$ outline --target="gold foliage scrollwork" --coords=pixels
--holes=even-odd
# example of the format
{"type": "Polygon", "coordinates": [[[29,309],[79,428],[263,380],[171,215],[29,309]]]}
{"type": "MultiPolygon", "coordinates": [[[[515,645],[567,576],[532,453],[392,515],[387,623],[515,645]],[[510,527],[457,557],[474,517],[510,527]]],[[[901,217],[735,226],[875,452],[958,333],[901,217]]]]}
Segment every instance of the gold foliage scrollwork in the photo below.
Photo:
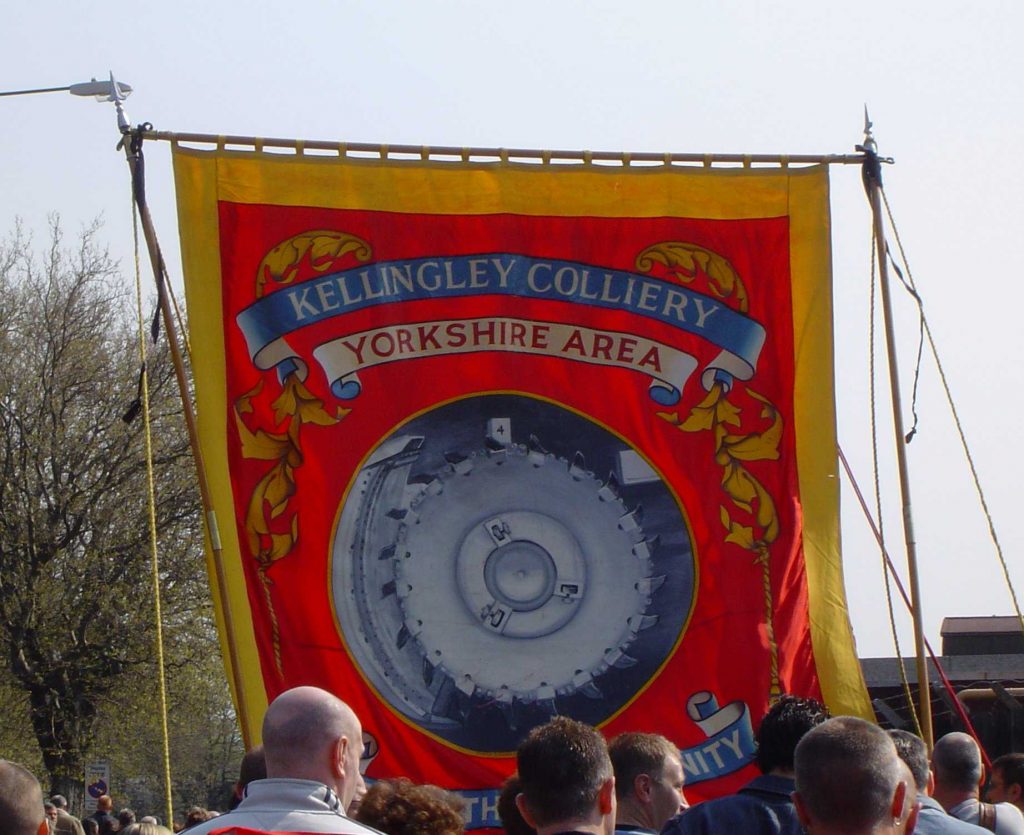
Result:
{"type": "Polygon", "coordinates": [[[298,514],[294,511],[289,518],[284,518],[296,491],[295,471],[304,462],[300,441],[302,425],[307,424],[329,426],[338,423],[349,411],[339,408],[333,415],[325,409],[323,402],[310,393],[296,375],[292,374],[285,379],[281,392],[272,404],[275,423],[284,431],[270,431],[260,428],[250,429],[244,417],[253,413],[252,399],[262,392],[263,380],[235,402],[235,418],[243,458],[271,462],[270,468],[259,481],[249,499],[245,520],[245,527],[250,554],[255,560],[271,624],[275,660],[279,673],[283,671],[279,628],[271,594],[272,581],[268,574],[269,567],[292,551],[299,537],[298,514]]]}
{"type": "MultiPolygon", "coordinates": [[[[332,414],[320,399],[313,395],[295,373],[283,379],[280,392],[272,402],[273,429],[249,425],[255,412],[253,401],[263,391],[263,380],[235,401],[234,410],[242,458],[268,462],[269,468],[265,471],[249,497],[245,519],[245,530],[249,551],[256,564],[271,628],[275,663],[279,674],[283,674],[279,625],[273,603],[270,567],[293,551],[299,536],[298,510],[289,510],[297,491],[295,473],[304,460],[300,439],[304,425],[330,426],[339,422],[350,411],[339,407],[332,414]]],[[[261,260],[255,276],[255,297],[262,298],[275,284],[284,285],[341,267],[343,260],[368,261],[373,253],[369,242],[349,233],[332,230],[312,230],[295,235],[273,247],[261,260]]]]}
{"type": "Polygon", "coordinates": [[[743,411],[730,400],[730,392],[722,383],[716,383],[684,420],[676,413],[657,413],[684,433],[713,432],[715,462],[721,469],[721,487],[728,501],[720,506],[720,520],[725,532],[724,541],[751,553],[755,566],[760,566],[767,640],[770,654],[770,699],[774,702],[781,694],[778,666],[778,650],[774,628],[774,605],[771,587],[770,547],[779,536],[779,520],[775,501],[762,483],[744,464],[751,462],[778,460],[784,421],[777,409],[766,397],[747,387],[746,394],[761,404],[760,419],[768,424],[755,431],[742,431],[743,411]]]}
{"type": "Polygon", "coordinates": [[[651,272],[657,263],[663,265],[670,274],[682,283],[689,284],[701,276],[705,277],[712,293],[720,299],[733,299],[739,311],[743,313],[747,312],[749,303],[747,292],[744,283],[730,262],[720,255],[702,247],[687,242],[667,241],[647,247],[635,259],[636,268],[643,272],[651,272]]]}
{"type": "Polygon", "coordinates": [[[264,256],[257,270],[256,287],[256,298],[262,297],[270,283],[289,284],[295,281],[304,266],[316,273],[322,273],[329,270],[350,254],[363,263],[368,261],[372,254],[372,249],[366,241],[352,234],[329,230],[314,230],[298,234],[277,245],[264,256]]]}

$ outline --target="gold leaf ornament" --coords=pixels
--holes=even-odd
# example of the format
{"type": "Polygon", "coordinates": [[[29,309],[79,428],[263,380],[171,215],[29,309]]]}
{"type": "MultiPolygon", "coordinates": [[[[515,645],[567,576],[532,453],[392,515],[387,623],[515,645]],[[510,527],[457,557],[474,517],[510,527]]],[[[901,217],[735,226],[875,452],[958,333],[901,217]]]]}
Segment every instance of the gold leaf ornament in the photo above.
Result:
{"type": "MultiPolygon", "coordinates": [[[[659,417],[687,433],[712,432],[714,461],[721,469],[721,488],[729,502],[720,505],[720,521],[726,533],[723,542],[736,546],[749,554],[761,577],[765,632],[768,644],[770,668],[769,699],[774,703],[782,691],[779,673],[778,645],[775,639],[770,546],[778,537],[780,528],[775,502],[763,484],[744,466],[744,462],[778,460],[783,423],[780,413],[766,397],[748,388],[746,393],[761,404],[760,418],[771,423],[758,431],[743,432],[743,411],[729,398],[737,393],[717,382],[683,420],[678,413],[658,413],[659,417]],[[748,525],[732,517],[737,513],[748,525]]],[[[748,295],[742,279],[727,259],[700,246],[680,241],[665,241],[646,248],[635,259],[636,268],[642,272],[652,272],[660,263],[677,281],[688,285],[700,278],[706,279],[709,292],[720,299],[733,299],[736,310],[746,314],[749,304],[748,295]]]]}
{"type": "Polygon", "coordinates": [[[275,423],[284,425],[284,432],[272,432],[262,429],[251,430],[242,417],[242,408],[252,412],[251,400],[257,390],[248,393],[236,402],[235,417],[244,458],[274,462],[252,491],[247,508],[246,525],[251,553],[262,568],[290,553],[298,537],[297,515],[293,515],[287,532],[271,529],[271,524],[283,516],[296,492],[295,471],[303,462],[300,439],[302,425],[308,423],[323,426],[336,424],[347,412],[340,409],[337,416],[332,416],[324,409],[323,402],[309,391],[293,373],[285,379],[281,392],[272,404],[275,423]]]}
{"type": "Polygon", "coordinates": [[[758,480],[753,480],[757,496],[757,508],[756,519],[757,523],[762,529],[761,541],[766,544],[770,544],[776,540],[779,532],[779,523],[775,503],[770,494],[758,480]]]}
{"type": "Polygon", "coordinates": [[[727,451],[730,457],[741,460],[749,461],[768,460],[778,460],[779,456],[778,448],[782,433],[782,419],[776,412],[772,425],[767,429],[759,433],[753,433],[746,435],[726,435],[723,439],[722,445],[727,451]]]}
{"type": "Polygon", "coordinates": [[[367,262],[373,253],[369,242],[349,233],[330,230],[313,230],[298,234],[277,245],[266,254],[258,267],[256,281],[256,297],[262,297],[269,283],[290,284],[296,280],[304,262],[316,273],[323,273],[338,265],[350,253],[360,262],[367,262]]]}
{"type": "Polygon", "coordinates": [[[690,414],[685,420],[678,424],[680,429],[687,432],[693,432],[711,430],[714,420],[714,409],[698,406],[693,408],[690,414]]]}
{"type": "Polygon", "coordinates": [[[723,526],[727,532],[731,527],[731,518],[727,509],[724,505],[720,505],[720,519],[723,526]]]}
{"type": "Polygon", "coordinates": [[[279,423],[291,417],[297,418],[300,424],[309,423],[324,426],[332,425],[338,422],[338,418],[330,415],[324,408],[323,401],[311,394],[294,373],[285,379],[282,392],[272,405],[275,412],[275,419],[279,423]]]}
{"type": "Polygon", "coordinates": [[[748,526],[744,526],[738,523],[733,522],[730,528],[730,532],[725,538],[725,542],[737,545],[746,550],[755,550],[753,529],[748,526]]]}
{"type": "Polygon", "coordinates": [[[235,403],[235,422],[239,437],[243,457],[249,459],[277,461],[285,455],[290,444],[287,434],[269,432],[262,429],[250,430],[242,415],[253,413],[252,399],[262,390],[262,380],[255,388],[238,398],[235,403]]]}
{"type": "MultiPolygon", "coordinates": [[[[245,520],[246,539],[261,582],[264,602],[270,620],[275,663],[279,673],[283,674],[280,631],[274,605],[270,567],[293,552],[299,536],[298,510],[287,517],[290,505],[297,492],[295,472],[304,462],[301,446],[301,431],[304,424],[332,426],[349,412],[339,407],[332,416],[324,407],[324,402],[310,392],[295,373],[285,376],[280,392],[271,403],[273,427],[249,426],[245,416],[252,422],[255,412],[253,401],[263,388],[263,380],[235,401],[234,414],[243,458],[271,462],[248,498],[245,520]]],[[[298,234],[278,244],[265,255],[257,268],[255,297],[262,297],[270,284],[290,284],[309,272],[320,273],[339,268],[344,260],[352,258],[364,263],[370,259],[373,250],[365,240],[348,233],[331,230],[313,230],[298,234]]]]}
{"type": "Polygon", "coordinates": [[[710,291],[720,299],[735,299],[739,311],[745,313],[749,305],[748,295],[744,283],[729,261],[716,253],[694,244],[676,241],[666,241],[647,247],[635,259],[636,268],[642,272],[650,272],[657,263],[665,266],[682,283],[689,284],[702,274],[707,277],[710,291]]]}
{"type": "Polygon", "coordinates": [[[762,404],[760,418],[772,421],[770,426],[758,432],[730,432],[726,426],[742,427],[742,411],[729,400],[731,392],[720,384],[715,384],[700,403],[693,408],[687,418],[681,422],[676,414],[657,413],[682,431],[691,432],[713,431],[715,446],[715,461],[722,469],[721,486],[732,508],[746,514],[753,524],[745,524],[733,518],[728,505],[720,505],[720,521],[726,532],[724,543],[736,546],[751,555],[753,564],[760,572],[765,632],[768,644],[770,681],[769,698],[772,702],[782,694],[779,670],[779,648],[775,638],[770,545],[777,540],[780,528],[775,502],[763,484],[743,465],[743,461],[777,460],[782,430],[782,417],[769,399],[748,388],[746,393],[762,404]]]}
{"type": "Polygon", "coordinates": [[[693,432],[710,430],[716,421],[716,407],[722,397],[723,389],[721,385],[716,384],[708,392],[701,402],[692,408],[690,414],[685,420],[678,424],[681,431],[693,432]]]}
{"type": "Polygon", "coordinates": [[[250,497],[246,517],[247,536],[250,548],[258,565],[264,569],[272,562],[287,554],[293,541],[291,534],[270,531],[270,522],[285,511],[289,497],[294,494],[294,481],[288,465],[282,461],[275,465],[259,482],[250,497]]]}
{"type": "Polygon", "coordinates": [[[752,512],[752,505],[758,494],[753,478],[745,468],[734,462],[730,462],[723,469],[723,474],[721,482],[722,487],[733,503],[748,513],[752,512]]]}
{"type": "Polygon", "coordinates": [[[235,405],[237,414],[250,414],[253,412],[252,399],[262,391],[264,381],[260,379],[254,388],[237,399],[235,405]]]}

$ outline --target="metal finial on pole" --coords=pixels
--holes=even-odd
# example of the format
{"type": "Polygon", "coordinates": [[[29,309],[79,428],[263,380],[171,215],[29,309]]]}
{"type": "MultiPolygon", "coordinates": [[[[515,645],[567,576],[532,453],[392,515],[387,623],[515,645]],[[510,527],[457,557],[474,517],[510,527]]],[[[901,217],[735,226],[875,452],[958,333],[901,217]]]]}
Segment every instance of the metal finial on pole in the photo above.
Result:
{"type": "Polygon", "coordinates": [[[919,713],[922,735],[930,753],[933,746],[931,699],[923,629],[923,619],[914,530],[911,509],[911,501],[900,388],[889,280],[887,243],[885,237],[881,196],[881,160],[877,154],[877,146],[871,130],[872,125],[865,105],[865,118],[864,143],[857,148],[865,154],[863,179],[873,215],[873,229],[879,266],[879,274],[888,364],[904,532],[908,568],[916,658],[916,672],[920,704],[919,713]]]}
{"type": "Polygon", "coordinates": [[[870,119],[866,103],[864,106],[864,141],[862,145],[858,147],[863,149],[866,152],[874,153],[877,152],[877,146],[872,133],[873,122],[870,119]]]}
{"type": "MultiPolygon", "coordinates": [[[[115,106],[119,131],[124,134],[130,131],[130,121],[122,104],[132,90],[130,86],[121,84],[116,81],[112,72],[110,72],[108,89],[104,93],[96,94],[97,101],[112,101],[115,106]]],[[[89,93],[78,93],[83,96],[89,93]]],[[[71,93],[75,93],[74,88],[71,93]]]]}

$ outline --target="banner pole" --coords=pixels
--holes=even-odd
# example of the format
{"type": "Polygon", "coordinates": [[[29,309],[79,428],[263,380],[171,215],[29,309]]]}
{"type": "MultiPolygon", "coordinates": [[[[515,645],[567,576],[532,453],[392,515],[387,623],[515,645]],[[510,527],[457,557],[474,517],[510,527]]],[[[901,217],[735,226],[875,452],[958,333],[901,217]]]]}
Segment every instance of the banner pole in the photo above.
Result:
{"type": "MultiPolygon", "coordinates": [[[[794,165],[863,165],[865,154],[769,154],[638,152],[569,150],[550,150],[515,148],[403,145],[245,136],[162,131],[144,128],[140,136],[146,140],[213,145],[219,150],[246,152],[261,152],[267,148],[293,149],[299,155],[312,151],[322,152],[314,156],[334,154],[341,157],[380,159],[446,162],[450,164],[471,162],[476,163],[498,162],[503,163],[531,160],[545,164],[575,162],[588,165],[595,163],[618,163],[623,167],[650,167],[686,164],[710,167],[714,164],[738,165],[749,168],[755,165],[777,165],[783,167],[794,165]]],[[[888,158],[881,158],[881,162],[893,162],[888,158]]]]}
{"type": "Polygon", "coordinates": [[[222,547],[194,413],[189,394],[188,380],[180,350],[178,333],[170,307],[165,279],[165,265],[147,204],[142,146],[144,131],[141,127],[133,130],[124,130],[121,144],[124,148],[132,179],[134,201],[137,206],[158,292],[158,305],[166,331],[190,444],[194,460],[206,528],[210,543],[229,654],[229,662],[240,722],[243,744],[247,751],[251,746],[248,706],[241,675],[237,651],[234,619],[228,593],[222,555],[222,547]]]}
{"type": "Polygon", "coordinates": [[[896,350],[889,280],[887,243],[885,237],[881,197],[882,182],[880,161],[876,153],[876,145],[871,132],[871,123],[866,118],[864,150],[863,179],[871,207],[878,262],[891,394],[904,534],[907,558],[916,659],[916,671],[919,693],[919,713],[921,729],[929,754],[934,746],[930,686],[925,649],[922,610],[915,537],[912,517],[908,467],[905,447],[906,443],[896,350]]]}

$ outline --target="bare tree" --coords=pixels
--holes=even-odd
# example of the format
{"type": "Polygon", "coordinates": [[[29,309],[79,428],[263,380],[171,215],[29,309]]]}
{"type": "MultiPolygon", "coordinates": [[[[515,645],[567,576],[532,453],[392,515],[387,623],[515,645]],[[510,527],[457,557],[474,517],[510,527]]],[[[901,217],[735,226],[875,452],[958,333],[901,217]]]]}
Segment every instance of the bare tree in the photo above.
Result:
{"type": "MultiPolygon", "coordinates": [[[[0,247],[0,646],[14,683],[27,697],[32,727],[54,792],[74,794],[102,706],[114,700],[119,688],[130,686],[129,675],[152,669],[154,632],[143,427],[142,419],[127,422],[121,418],[136,395],[139,367],[138,341],[130,297],[108,253],[96,243],[96,227],[85,229],[71,248],[65,247],[59,223],[54,220],[46,252],[37,257],[29,239],[18,230],[0,247]]],[[[178,401],[166,351],[156,350],[149,361],[162,587],[171,645],[187,640],[196,616],[209,617],[200,520],[178,401]]]]}

